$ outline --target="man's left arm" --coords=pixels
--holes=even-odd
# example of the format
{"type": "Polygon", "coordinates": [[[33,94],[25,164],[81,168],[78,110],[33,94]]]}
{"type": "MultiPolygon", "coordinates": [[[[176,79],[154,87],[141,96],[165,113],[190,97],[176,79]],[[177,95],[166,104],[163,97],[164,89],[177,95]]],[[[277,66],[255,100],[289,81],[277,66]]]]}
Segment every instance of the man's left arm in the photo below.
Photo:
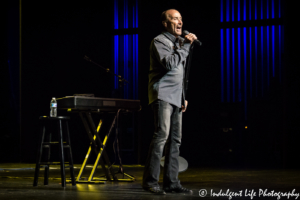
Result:
{"type": "MultiPolygon", "coordinates": [[[[189,34],[185,36],[184,44],[185,43],[189,43],[191,44],[195,41],[193,40],[197,40],[197,39],[196,35],[195,35],[191,33],[189,33],[189,34]]],[[[187,108],[188,104],[188,102],[186,99],[183,106],[182,104],[182,112],[185,112],[187,108]]]]}

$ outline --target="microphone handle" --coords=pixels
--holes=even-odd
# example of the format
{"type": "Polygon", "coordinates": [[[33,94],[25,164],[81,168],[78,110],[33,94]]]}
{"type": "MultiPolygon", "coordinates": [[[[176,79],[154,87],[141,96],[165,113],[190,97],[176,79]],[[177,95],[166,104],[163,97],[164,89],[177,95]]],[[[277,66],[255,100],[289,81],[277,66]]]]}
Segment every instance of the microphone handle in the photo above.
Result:
{"type": "MultiPolygon", "coordinates": [[[[195,43],[200,46],[202,45],[202,42],[197,39],[198,40],[194,40],[194,44],[195,43]]],[[[185,30],[184,29],[183,34],[184,36],[189,34],[189,31],[185,30]]]]}
{"type": "Polygon", "coordinates": [[[194,43],[200,46],[202,45],[202,42],[197,39],[198,40],[194,40],[194,43]]]}

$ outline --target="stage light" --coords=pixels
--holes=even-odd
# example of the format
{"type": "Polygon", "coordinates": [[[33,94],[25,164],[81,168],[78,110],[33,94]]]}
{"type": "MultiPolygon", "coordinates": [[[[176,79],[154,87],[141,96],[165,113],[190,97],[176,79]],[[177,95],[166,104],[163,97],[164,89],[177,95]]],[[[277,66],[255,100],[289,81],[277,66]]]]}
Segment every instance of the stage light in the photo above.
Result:
{"type": "Polygon", "coordinates": [[[262,0],[255,0],[255,2],[244,0],[221,0],[220,5],[221,7],[220,12],[221,16],[220,20],[223,25],[220,29],[220,33],[221,61],[220,65],[221,81],[221,103],[243,102],[244,106],[245,121],[247,118],[247,105],[250,98],[255,97],[264,97],[269,86],[271,77],[279,77],[280,83],[282,78],[283,37],[282,36],[283,28],[280,24],[281,12],[281,0],[275,0],[266,1],[262,0]],[[236,26],[233,24],[244,21],[236,26]],[[265,24],[260,24],[264,20],[265,24]],[[278,19],[278,22],[273,21],[278,19]]]}
{"type": "MultiPolygon", "coordinates": [[[[116,35],[114,35],[114,74],[121,74],[124,79],[128,80],[129,83],[122,88],[123,92],[123,98],[128,99],[138,99],[138,36],[137,32],[138,24],[138,0],[131,1],[125,0],[121,4],[119,0],[114,0],[114,29],[116,30],[121,29],[125,30],[130,28],[132,32],[136,32],[133,34],[124,34],[121,32],[116,31],[116,35]]],[[[119,81],[118,77],[115,77],[114,84],[114,89],[119,89],[119,81]]]]}

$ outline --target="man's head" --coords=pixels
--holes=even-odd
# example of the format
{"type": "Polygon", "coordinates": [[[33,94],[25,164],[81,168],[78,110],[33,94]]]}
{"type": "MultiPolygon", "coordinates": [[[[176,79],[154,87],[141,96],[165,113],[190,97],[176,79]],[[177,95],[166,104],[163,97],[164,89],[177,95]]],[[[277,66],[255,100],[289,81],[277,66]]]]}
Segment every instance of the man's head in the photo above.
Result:
{"type": "Polygon", "coordinates": [[[170,9],[163,12],[161,18],[162,24],[165,30],[170,33],[174,35],[176,37],[180,36],[182,33],[182,28],[183,24],[181,15],[177,10],[173,9],[170,9]]]}

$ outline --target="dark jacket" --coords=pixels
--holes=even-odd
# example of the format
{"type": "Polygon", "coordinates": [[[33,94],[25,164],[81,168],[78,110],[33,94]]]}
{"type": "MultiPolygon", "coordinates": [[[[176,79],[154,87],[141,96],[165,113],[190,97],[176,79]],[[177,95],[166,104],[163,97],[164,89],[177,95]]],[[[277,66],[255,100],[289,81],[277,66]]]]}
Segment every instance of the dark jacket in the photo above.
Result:
{"type": "Polygon", "coordinates": [[[185,98],[184,95],[183,85],[184,81],[184,73],[187,56],[188,57],[190,45],[189,43],[183,43],[184,39],[180,37],[177,38],[173,35],[168,32],[164,32],[159,35],[151,41],[150,52],[150,61],[149,80],[148,87],[149,105],[156,100],[159,99],[174,105],[180,108],[185,98]]]}

